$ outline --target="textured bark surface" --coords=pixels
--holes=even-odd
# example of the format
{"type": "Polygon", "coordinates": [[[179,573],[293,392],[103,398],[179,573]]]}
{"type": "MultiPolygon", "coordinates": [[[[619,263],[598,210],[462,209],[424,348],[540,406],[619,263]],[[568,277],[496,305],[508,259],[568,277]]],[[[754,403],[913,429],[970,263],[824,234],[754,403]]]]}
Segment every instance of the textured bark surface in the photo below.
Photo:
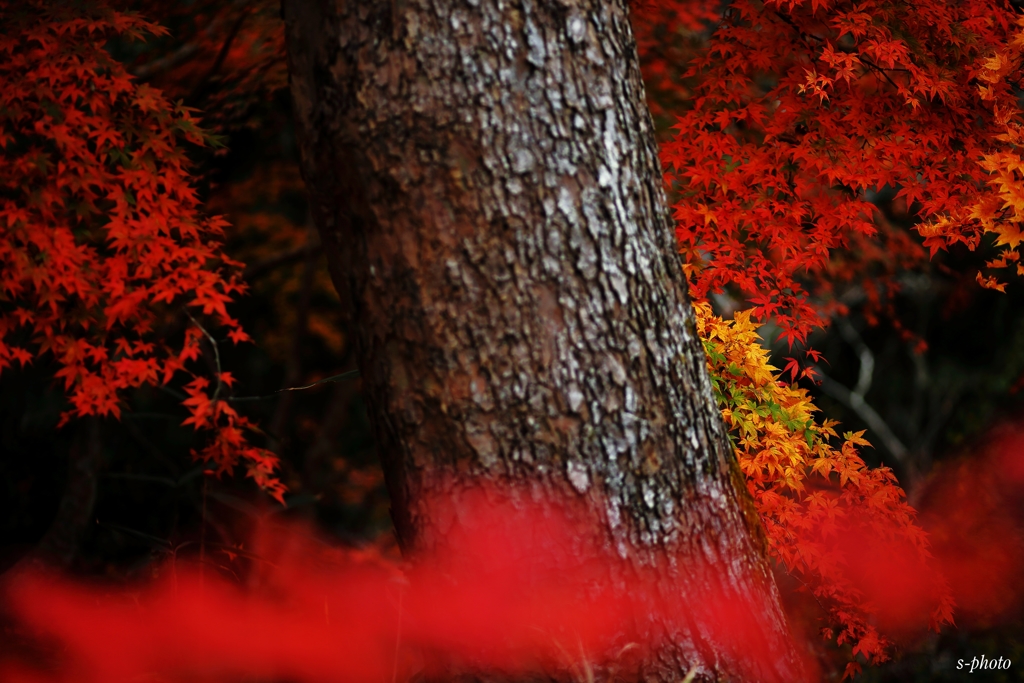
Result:
{"type": "MultiPolygon", "coordinates": [[[[361,370],[400,539],[407,552],[441,543],[454,519],[435,519],[421,501],[427,488],[506,479],[528,483],[537,496],[574,496],[596,510],[604,528],[594,530],[630,566],[643,567],[683,552],[724,573],[732,591],[748,598],[778,643],[778,669],[761,677],[795,681],[795,661],[753,514],[743,489],[711,391],[666,213],[656,149],[624,0],[285,0],[291,75],[307,184],[334,280],[352,319],[361,370]]],[[[674,625],[670,646],[642,666],[647,680],[679,680],[696,664],[701,681],[734,675],[698,625],[674,625]]],[[[682,582],[699,591],[701,575],[665,571],[665,591],[682,582]]]]}

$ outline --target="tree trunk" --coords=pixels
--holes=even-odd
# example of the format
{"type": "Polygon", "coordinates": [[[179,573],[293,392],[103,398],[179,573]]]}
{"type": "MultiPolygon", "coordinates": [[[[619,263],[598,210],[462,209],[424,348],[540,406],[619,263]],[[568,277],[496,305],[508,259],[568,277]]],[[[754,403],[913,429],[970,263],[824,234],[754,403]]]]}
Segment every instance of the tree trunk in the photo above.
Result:
{"type": "MultiPolygon", "coordinates": [[[[406,553],[443,544],[447,528],[422,501],[432,486],[457,486],[438,473],[458,473],[458,482],[518,481],[552,496],[576,496],[599,514],[601,533],[627,565],[650,566],[660,557],[683,553],[716,567],[766,626],[779,656],[758,680],[797,680],[797,667],[756,520],[714,402],[667,214],[658,159],[625,0],[284,0],[291,78],[307,186],[334,281],[349,314],[398,536],[406,553]]],[[[671,645],[641,664],[641,677],[654,681],[680,680],[694,666],[701,681],[738,675],[698,625],[672,625],[671,645]]],[[[665,573],[667,591],[681,581],[697,591],[702,577],[665,573]]]]}
{"type": "Polygon", "coordinates": [[[101,423],[99,417],[89,416],[77,422],[77,431],[69,449],[67,478],[64,491],[54,517],[48,529],[34,549],[18,561],[11,573],[16,574],[28,569],[66,569],[71,566],[82,544],[95,522],[93,515],[97,496],[97,484],[102,458],[102,446],[101,423]]]}

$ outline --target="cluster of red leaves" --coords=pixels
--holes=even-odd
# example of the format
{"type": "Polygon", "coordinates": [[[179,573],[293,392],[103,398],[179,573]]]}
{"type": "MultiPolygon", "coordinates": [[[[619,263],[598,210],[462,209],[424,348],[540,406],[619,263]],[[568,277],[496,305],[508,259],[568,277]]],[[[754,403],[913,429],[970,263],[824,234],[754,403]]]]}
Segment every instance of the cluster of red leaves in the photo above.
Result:
{"type": "Polygon", "coordinates": [[[648,106],[655,117],[671,115],[685,106],[692,93],[685,85],[683,75],[696,50],[701,46],[704,32],[721,18],[721,13],[714,3],[695,0],[635,0],[631,4],[631,17],[648,95],[648,106]]]}
{"type": "Polygon", "coordinates": [[[1010,42],[1015,15],[1005,1],[907,3],[890,0],[735,0],[685,74],[692,92],[687,110],[679,113],[676,136],[662,148],[667,177],[680,197],[674,207],[678,236],[697,299],[731,286],[752,304],[755,320],[774,319],[788,343],[805,342],[807,334],[843,306],[837,295],[859,286],[869,309],[883,307],[900,285],[894,274],[957,242],[975,249],[988,226],[975,208],[989,207],[988,218],[1012,219],[1002,207],[985,159],[1008,145],[997,137],[1021,122],[1012,83],[978,89],[993,54],[1010,42]],[[918,220],[924,248],[897,228],[887,225],[870,199],[888,187],[918,220]]]}
{"type": "MultiPolygon", "coordinates": [[[[0,2],[0,143],[4,160],[0,170],[0,370],[47,354],[56,364],[72,406],[61,419],[90,415],[119,417],[123,392],[136,386],[165,384],[201,353],[200,340],[208,334],[195,322],[177,350],[155,339],[154,329],[184,305],[223,328],[235,344],[248,338],[225,307],[243,288],[235,273],[239,266],[220,252],[223,221],[201,215],[182,142],[204,145],[207,141],[188,110],[168,102],[158,90],[136,83],[103,47],[113,34],[136,38],[164,32],[160,27],[96,3],[86,8],[41,2],[0,2]]],[[[242,432],[251,426],[217,395],[208,398],[202,379],[189,384],[190,424],[213,431],[213,441],[196,454],[227,472],[242,461],[258,483],[280,499],[284,488],[273,476],[275,456],[248,443],[242,432]]]]}

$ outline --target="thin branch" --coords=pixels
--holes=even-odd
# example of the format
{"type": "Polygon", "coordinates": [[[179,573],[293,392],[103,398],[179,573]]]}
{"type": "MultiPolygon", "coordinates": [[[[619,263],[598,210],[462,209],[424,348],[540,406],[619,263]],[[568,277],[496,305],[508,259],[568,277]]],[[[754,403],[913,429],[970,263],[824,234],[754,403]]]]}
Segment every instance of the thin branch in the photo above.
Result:
{"type": "Polygon", "coordinates": [[[157,548],[161,549],[169,553],[173,552],[173,545],[171,541],[128,527],[113,523],[103,522],[96,520],[96,525],[102,528],[104,528],[142,540],[157,548]]]}
{"type": "Polygon", "coordinates": [[[863,396],[852,391],[838,382],[823,374],[818,367],[818,378],[822,389],[825,393],[846,405],[856,413],[879,438],[886,449],[901,465],[907,457],[907,449],[891,430],[882,417],[865,401],[863,396]]]}
{"type": "MultiPolygon", "coordinates": [[[[301,281],[299,299],[290,342],[290,348],[285,366],[284,389],[297,382],[302,377],[302,346],[308,330],[308,321],[311,298],[316,272],[316,260],[314,252],[307,252],[301,281]]],[[[292,404],[292,395],[289,391],[283,395],[271,417],[270,426],[272,432],[283,433],[292,404]]],[[[310,229],[310,241],[314,240],[312,228],[310,229]]],[[[271,447],[271,450],[279,451],[279,445],[271,447]]]]}
{"type": "Polygon", "coordinates": [[[284,392],[301,391],[309,389],[328,382],[339,382],[358,377],[361,372],[357,369],[348,371],[322,379],[305,386],[284,388],[277,391],[269,395],[255,396],[230,397],[224,400],[235,402],[244,401],[270,400],[277,397],[277,394],[284,392]]]}
{"type": "MultiPolygon", "coordinates": [[[[884,68],[874,63],[869,59],[860,53],[855,53],[858,61],[878,73],[890,83],[894,87],[899,88],[900,86],[888,75],[887,71],[900,71],[909,73],[909,70],[904,68],[884,68]]],[[[777,11],[772,12],[782,21],[788,25],[796,32],[804,45],[810,49],[814,49],[807,41],[808,38],[822,43],[826,42],[824,38],[808,33],[803,32],[796,23],[786,16],[777,11]]]]}
{"type": "Polygon", "coordinates": [[[159,385],[155,388],[171,396],[172,396],[180,401],[184,401],[188,398],[185,394],[164,385],[159,385]]]}
{"type": "Polygon", "coordinates": [[[885,448],[897,462],[904,465],[908,455],[908,449],[894,433],[886,422],[872,406],[866,402],[865,397],[871,386],[875,363],[873,354],[850,323],[841,317],[837,322],[841,335],[853,348],[859,359],[859,371],[857,384],[852,390],[827,376],[820,368],[816,368],[821,387],[824,392],[853,410],[879,438],[885,448]]]}
{"type": "MultiPolygon", "coordinates": [[[[874,63],[867,58],[860,55],[858,55],[858,59],[861,63],[880,74],[883,77],[894,87],[898,90],[900,87],[886,72],[887,70],[874,63]]],[[[894,71],[900,70],[901,71],[909,71],[905,69],[887,69],[894,71]]]]}
{"type": "Polygon", "coordinates": [[[218,399],[223,387],[222,373],[222,369],[219,351],[219,346],[216,340],[192,315],[186,308],[185,313],[196,326],[205,336],[210,343],[213,349],[217,378],[217,385],[212,398],[211,402],[215,403],[218,399]]]}
{"type": "Polygon", "coordinates": [[[837,325],[841,335],[850,345],[858,355],[859,363],[859,373],[857,383],[852,392],[865,397],[871,386],[875,363],[873,354],[855,329],[846,318],[838,318],[837,325]]]}

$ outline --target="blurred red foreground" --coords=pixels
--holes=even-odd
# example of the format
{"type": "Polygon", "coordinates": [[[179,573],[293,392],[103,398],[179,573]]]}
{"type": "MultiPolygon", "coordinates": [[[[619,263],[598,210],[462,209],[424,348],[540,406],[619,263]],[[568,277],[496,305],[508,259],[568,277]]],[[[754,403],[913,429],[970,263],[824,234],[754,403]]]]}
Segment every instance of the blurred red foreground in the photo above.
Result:
{"type": "Polygon", "coordinates": [[[636,633],[657,618],[669,633],[673,623],[688,630],[699,620],[703,638],[738,671],[771,670],[780,635],[761,628],[743,601],[707,578],[718,572],[704,572],[700,596],[667,595],[663,577],[657,588],[633,568],[625,585],[618,557],[583,540],[595,534],[550,504],[540,506],[482,489],[463,497],[456,510],[438,511],[438,517],[458,520],[444,537],[445,548],[401,568],[374,555],[333,549],[297,527],[262,528],[245,554],[258,557],[244,581],[228,581],[210,569],[201,577],[195,567],[164,566],[160,580],[133,586],[88,585],[52,576],[21,574],[7,585],[8,605],[20,630],[39,640],[41,655],[0,664],[0,680],[12,683],[70,682],[283,680],[309,682],[387,683],[406,680],[416,672],[479,671],[516,676],[543,671],[582,681],[595,669],[623,674],[659,643],[644,642],[636,633]]]}
{"type": "Polygon", "coordinates": [[[1022,607],[1024,568],[1024,426],[1004,425],[996,430],[970,457],[942,465],[924,488],[918,502],[921,524],[930,535],[932,550],[957,602],[957,620],[961,625],[988,627],[1015,616],[1022,607]]]}
{"type": "MultiPolygon", "coordinates": [[[[659,644],[640,642],[637,623],[700,623],[699,628],[724,656],[746,659],[750,671],[768,670],[779,643],[724,586],[666,600],[665,591],[637,576],[623,591],[613,589],[617,557],[581,539],[592,537],[549,504],[541,508],[483,489],[462,499],[444,549],[401,567],[374,554],[333,549],[296,526],[260,529],[246,553],[255,558],[242,581],[229,581],[211,569],[201,576],[195,566],[164,566],[160,580],[130,586],[90,585],[49,575],[24,573],[6,580],[6,607],[18,630],[37,640],[38,652],[0,663],[0,680],[11,683],[276,680],[308,682],[395,683],[418,673],[459,668],[517,676],[545,670],[583,681],[596,666],[628,673],[628,667],[659,644]]],[[[861,592],[880,632],[891,634],[918,632],[926,622],[937,586],[947,579],[966,619],[992,621],[1018,605],[1022,558],[1024,434],[1014,432],[965,465],[947,467],[926,487],[920,519],[932,536],[937,568],[922,565],[916,554],[849,529],[834,536],[848,576],[861,592]]]]}

